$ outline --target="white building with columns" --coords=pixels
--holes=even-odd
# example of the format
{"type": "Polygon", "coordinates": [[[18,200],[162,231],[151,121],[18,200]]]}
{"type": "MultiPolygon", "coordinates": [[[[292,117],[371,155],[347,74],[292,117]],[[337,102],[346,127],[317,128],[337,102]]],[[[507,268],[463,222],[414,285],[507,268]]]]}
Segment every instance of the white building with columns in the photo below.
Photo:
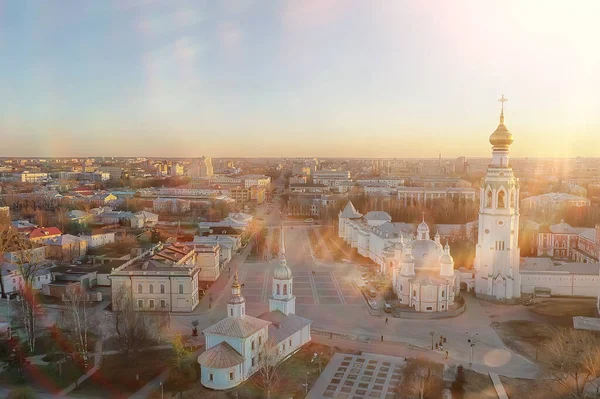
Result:
{"type": "Polygon", "coordinates": [[[504,104],[506,100],[502,96],[502,111],[500,117],[500,123],[489,139],[492,146],[492,159],[487,171],[480,193],[479,230],[474,264],[475,272],[475,293],[479,298],[512,302],[519,300],[521,293],[521,277],[519,271],[520,253],[518,243],[519,221],[519,181],[515,176],[509,162],[509,148],[514,140],[513,136],[504,124],[504,104]]]}
{"type": "Polygon", "coordinates": [[[203,331],[206,350],[197,358],[201,368],[201,382],[203,386],[217,390],[224,390],[232,388],[245,381],[265,365],[261,360],[266,351],[278,351],[277,359],[282,362],[311,340],[311,320],[295,315],[295,298],[292,285],[293,275],[285,260],[282,229],[282,238],[280,263],[273,273],[272,295],[269,299],[269,311],[257,317],[246,314],[246,302],[241,293],[241,288],[236,271],[232,287],[232,294],[227,305],[227,317],[203,331]]]}

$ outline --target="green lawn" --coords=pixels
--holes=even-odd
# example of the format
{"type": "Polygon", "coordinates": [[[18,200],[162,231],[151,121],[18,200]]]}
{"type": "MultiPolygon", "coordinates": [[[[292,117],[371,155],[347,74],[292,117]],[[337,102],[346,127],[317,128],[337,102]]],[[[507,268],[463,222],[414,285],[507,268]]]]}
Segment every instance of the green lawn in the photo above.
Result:
{"type": "MultiPolygon", "coordinates": [[[[300,398],[305,396],[305,387],[302,385],[308,382],[309,391],[319,375],[319,364],[317,361],[310,363],[314,353],[321,354],[321,369],[325,368],[331,357],[331,347],[313,343],[309,343],[280,365],[280,370],[284,376],[278,385],[272,392],[271,399],[279,399],[300,398]]],[[[265,393],[256,385],[257,377],[256,373],[250,380],[238,387],[227,392],[209,390],[203,387],[197,382],[194,389],[189,390],[184,393],[183,398],[187,399],[198,398],[225,399],[231,398],[248,399],[260,399],[265,398],[265,393]]],[[[333,353],[340,352],[349,352],[334,346],[333,353]]]]}
{"type": "Polygon", "coordinates": [[[165,350],[147,351],[142,352],[136,356],[133,361],[129,359],[123,354],[105,356],[102,362],[101,368],[96,373],[73,392],[73,396],[83,397],[94,396],[117,398],[126,398],[138,390],[168,367],[172,352],[169,348],[165,350]]]}

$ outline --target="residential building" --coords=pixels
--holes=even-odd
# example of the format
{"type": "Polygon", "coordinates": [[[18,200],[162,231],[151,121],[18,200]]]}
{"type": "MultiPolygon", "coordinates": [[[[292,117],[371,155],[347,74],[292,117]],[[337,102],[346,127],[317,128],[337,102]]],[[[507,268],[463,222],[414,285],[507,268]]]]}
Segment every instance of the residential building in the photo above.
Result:
{"type": "Polygon", "coordinates": [[[87,254],[88,244],[85,239],[69,234],[65,234],[60,236],[51,238],[47,238],[40,242],[47,246],[47,258],[63,261],[71,261],[87,254]]]}
{"type": "Polygon", "coordinates": [[[289,189],[291,193],[329,193],[331,188],[327,185],[321,184],[290,184],[289,189]]]}
{"type": "Polygon", "coordinates": [[[118,308],[120,295],[123,289],[131,293],[131,299],[137,311],[184,312],[191,312],[196,308],[199,302],[198,289],[198,276],[201,268],[196,264],[196,252],[194,248],[181,243],[174,243],[163,247],[159,245],[145,252],[113,270],[110,275],[112,294],[112,303],[113,309],[118,308]]]}
{"type": "Polygon", "coordinates": [[[105,245],[115,243],[115,232],[109,232],[107,233],[99,233],[88,235],[81,235],[80,237],[86,241],[88,248],[93,248],[100,247],[105,245]]]}
{"type": "MultiPolygon", "coordinates": [[[[20,287],[24,284],[24,280],[20,271],[20,267],[28,268],[28,265],[24,265],[20,266],[16,264],[8,262],[2,263],[1,271],[4,290],[4,294],[9,295],[18,292],[20,287]]],[[[33,277],[32,284],[33,289],[38,290],[42,289],[42,286],[52,281],[52,274],[50,271],[50,266],[49,262],[47,266],[37,268],[37,269],[33,277]]]]}
{"type": "Polygon", "coordinates": [[[266,186],[254,185],[249,187],[245,186],[245,187],[240,186],[230,189],[229,192],[230,197],[239,203],[244,203],[254,201],[258,204],[262,204],[266,198],[266,186]]]}
{"type": "Polygon", "coordinates": [[[475,201],[476,197],[476,190],[471,188],[436,188],[414,187],[396,187],[398,198],[403,201],[405,205],[414,204],[421,204],[426,205],[431,203],[432,201],[440,199],[446,199],[470,201],[475,201]]]}
{"type": "Polygon", "coordinates": [[[97,169],[97,172],[103,173],[109,173],[110,177],[110,180],[118,180],[122,178],[122,175],[123,171],[121,167],[111,166],[102,166],[97,169]]]}
{"type": "Polygon", "coordinates": [[[156,214],[148,211],[140,211],[135,214],[136,217],[140,219],[145,227],[151,227],[155,226],[158,222],[160,216],[156,214]]]}
{"type": "Polygon", "coordinates": [[[525,198],[521,200],[521,205],[524,209],[555,210],[568,207],[589,207],[591,203],[589,199],[566,193],[547,193],[536,196],[525,198]]]}
{"type": "Polygon", "coordinates": [[[294,175],[290,177],[289,183],[290,185],[301,184],[306,184],[308,180],[306,175],[294,175]]]}
{"type": "Polygon", "coordinates": [[[191,204],[189,200],[182,199],[176,198],[158,198],[153,201],[153,210],[160,213],[179,214],[188,212],[191,208],[191,204]]]}
{"type": "Polygon", "coordinates": [[[219,246],[219,262],[222,268],[227,265],[235,254],[237,249],[238,241],[236,238],[237,237],[208,235],[206,236],[194,236],[194,241],[189,245],[196,245],[219,246]]]}
{"type": "Polygon", "coordinates": [[[599,261],[600,249],[600,224],[593,228],[575,228],[566,223],[562,220],[561,223],[549,226],[541,226],[536,235],[536,240],[535,244],[537,256],[549,256],[555,258],[560,258],[580,263],[596,263],[599,261]]]}
{"type": "Polygon", "coordinates": [[[220,275],[221,270],[220,253],[220,246],[216,244],[214,245],[192,244],[187,244],[188,246],[193,247],[196,253],[196,264],[200,269],[198,276],[198,281],[209,282],[213,282],[217,280],[220,275]]]}
{"type": "Polygon", "coordinates": [[[33,242],[41,242],[47,239],[51,238],[60,237],[63,233],[56,227],[49,227],[47,228],[41,227],[35,228],[28,233],[27,238],[33,242]]]}
{"type": "Polygon", "coordinates": [[[12,180],[16,182],[29,183],[41,183],[46,181],[50,178],[47,173],[25,171],[20,173],[13,173],[12,180]]]}
{"type": "Polygon", "coordinates": [[[211,230],[209,229],[216,226],[226,226],[231,227],[238,230],[244,231],[249,225],[253,221],[253,216],[245,213],[229,213],[228,217],[220,221],[214,222],[199,222],[198,225],[199,228],[202,232],[211,230]]]}
{"type": "Polygon", "coordinates": [[[213,167],[211,158],[206,157],[202,157],[192,162],[189,169],[189,175],[193,178],[204,178],[213,176],[213,167]]]}
{"type": "Polygon", "coordinates": [[[271,183],[271,179],[269,176],[254,174],[250,175],[246,175],[241,177],[241,178],[244,182],[244,187],[249,188],[253,186],[261,186],[268,187],[271,183]]]}

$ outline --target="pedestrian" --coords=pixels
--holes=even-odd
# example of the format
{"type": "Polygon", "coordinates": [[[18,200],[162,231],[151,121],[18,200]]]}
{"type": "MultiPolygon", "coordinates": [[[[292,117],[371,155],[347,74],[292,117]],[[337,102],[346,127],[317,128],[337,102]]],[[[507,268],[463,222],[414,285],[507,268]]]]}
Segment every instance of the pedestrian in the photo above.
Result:
{"type": "Polygon", "coordinates": [[[381,336],[381,341],[382,343],[384,338],[382,334],[381,336]]]}
{"type": "Polygon", "coordinates": [[[436,348],[437,351],[439,349],[439,345],[437,342],[435,346],[436,348]]]}
{"type": "Polygon", "coordinates": [[[446,350],[446,359],[448,359],[449,352],[446,350]]]}
{"type": "Polygon", "coordinates": [[[334,334],[330,333],[330,339],[332,339],[333,335],[334,334]]]}
{"type": "Polygon", "coordinates": [[[385,323],[388,324],[388,319],[386,316],[385,323]]]}

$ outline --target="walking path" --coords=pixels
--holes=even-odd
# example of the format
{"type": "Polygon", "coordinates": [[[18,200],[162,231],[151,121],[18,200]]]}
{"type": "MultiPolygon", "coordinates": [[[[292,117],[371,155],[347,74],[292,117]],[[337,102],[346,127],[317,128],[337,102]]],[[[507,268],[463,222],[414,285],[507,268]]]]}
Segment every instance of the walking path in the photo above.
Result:
{"type": "Polygon", "coordinates": [[[94,366],[85,374],[81,376],[74,382],[62,390],[59,394],[59,396],[65,396],[71,392],[80,385],[97,371],[99,370],[101,364],[102,354],[102,341],[98,341],[95,345],[94,366]]]}
{"type": "Polygon", "coordinates": [[[498,374],[490,372],[489,374],[499,399],[508,399],[508,396],[506,392],[500,379],[498,374]]]}
{"type": "Polygon", "coordinates": [[[214,308],[214,304],[218,303],[224,294],[229,294],[228,288],[230,285],[236,271],[238,270],[239,266],[243,264],[250,252],[253,245],[249,243],[240,254],[234,257],[230,262],[222,271],[218,279],[209,287],[204,296],[200,301],[198,307],[194,310],[193,315],[200,315],[210,313],[214,308]]]}

